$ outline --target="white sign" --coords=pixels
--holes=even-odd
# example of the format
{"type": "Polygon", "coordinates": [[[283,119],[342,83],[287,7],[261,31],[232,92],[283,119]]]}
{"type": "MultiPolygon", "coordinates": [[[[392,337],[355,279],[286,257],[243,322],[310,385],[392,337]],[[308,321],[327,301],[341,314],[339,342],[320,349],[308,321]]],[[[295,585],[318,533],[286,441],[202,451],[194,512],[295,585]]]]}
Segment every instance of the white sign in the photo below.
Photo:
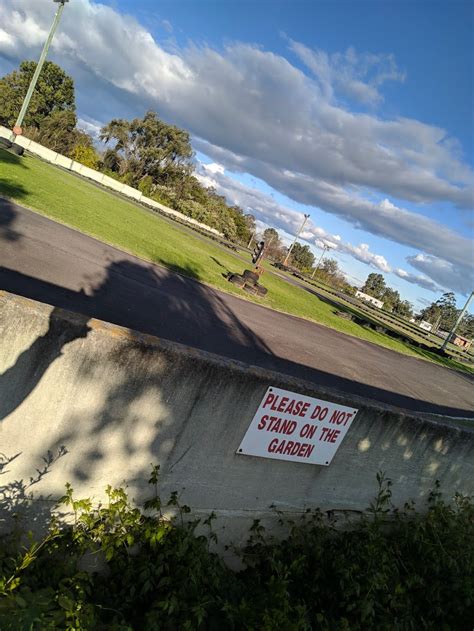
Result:
{"type": "Polygon", "coordinates": [[[311,464],[329,465],[356,415],[359,410],[273,387],[269,387],[236,453],[275,459],[287,460],[311,464]]]}

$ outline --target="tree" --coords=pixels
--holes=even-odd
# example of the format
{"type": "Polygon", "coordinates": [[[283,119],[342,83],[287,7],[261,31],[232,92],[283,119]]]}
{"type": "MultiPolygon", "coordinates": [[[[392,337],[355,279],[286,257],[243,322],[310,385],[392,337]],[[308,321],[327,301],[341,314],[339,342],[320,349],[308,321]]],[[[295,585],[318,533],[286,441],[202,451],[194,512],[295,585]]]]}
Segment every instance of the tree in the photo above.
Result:
{"type": "Polygon", "coordinates": [[[292,264],[296,267],[301,270],[310,270],[314,263],[314,256],[310,249],[308,245],[302,246],[300,243],[296,242],[292,250],[291,254],[291,258],[292,264]]]}
{"type": "MultiPolygon", "coordinates": [[[[244,217],[246,223],[249,231],[249,234],[252,235],[255,233],[256,229],[256,221],[254,216],[250,214],[245,214],[244,217]]],[[[250,240],[250,235],[249,238],[250,240]]]]}
{"type": "Polygon", "coordinates": [[[272,227],[265,229],[265,230],[261,238],[265,241],[266,247],[266,255],[271,259],[275,261],[282,261],[286,254],[286,249],[283,245],[279,234],[277,230],[272,227]]]}
{"type": "Polygon", "coordinates": [[[276,229],[270,227],[266,229],[265,230],[263,234],[263,238],[267,246],[270,245],[273,241],[278,242],[280,238],[278,233],[276,229]]]}
{"type": "Polygon", "coordinates": [[[108,172],[119,174],[121,170],[121,165],[122,159],[116,151],[112,149],[107,149],[104,153],[102,157],[102,169],[108,172]]]}
{"type": "Polygon", "coordinates": [[[413,306],[410,302],[406,300],[402,301],[401,300],[393,307],[393,313],[394,313],[402,317],[409,318],[413,317],[413,306]]]}
{"type": "Polygon", "coordinates": [[[421,319],[425,320],[433,324],[438,328],[448,331],[452,328],[458,316],[459,312],[456,306],[456,300],[453,292],[446,292],[436,301],[421,311],[420,315],[421,319]]]}
{"type": "Polygon", "coordinates": [[[379,273],[370,273],[368,276],[364,285],[362,288],[362,292],[366,293],[378,299],[382,299],[382,297],[386,288],[385,281],[383,275],[379,273]]]}
{"type": "Polygon", "coordinates": [[[460,323],[458,329],[459,334],[468,338],[474,338],[474,315],[466,313],[460,323]]]}
{"type": "Polygon", "coordinates": [[[333,276],[338,274],[340,272],[338,263],[336,259],[328,258],[324,259],[318,269],[323,273],[329,276],[333,276]]]}
{"type": "Polygon", "coordinates": [[[400,296],[399,292],[389,287],[386,287],[383,292],[380,298],[383,302],[383,309],[387,311],[393,311],[397,307],[400,302],[400,296]]]}
{"type": "Polygon", "coordinates": [[[232,206],[228,209],[232,217],[236,227],[236,233],[237,241],[243,245],[247,245],[249,241],[252,234],[250,230],[244,214],[241,208],[237,206],[232,206]]]}
{"type": "Polygon", "coordinates": [[[178,193],[177,197],[179,202],[183,195],[179,191],[179,186],[184,187],[184,180],[191,175],[192,169],[191,161],[193,153],[188,132],[173,125],[169,125],[161,120],[155,112],[148,111],[142,119],[138,118],[129,121],[122,119],[114,119],[108,124],[102,128],[100,136],[105,143],[115,143],[111,149],[116,155],[116,162],[121,176],[127,176],[128,181],[136,186],[143,177],[151,176],[155,184],[175,188],[178,193]]]}
{"type": "MultiPolygon", "coordinates": [[[[57,65],[50,61],[45,61],[23,123],[25,127],[39,129],[47,118],[59,112],[68,112],[74,114],[76,108],[75,103],[74,84],[72,79],[57,65]]],[[[11,128],[15,123],[32,77],[37,65],[35,61],[22,61],[18,69],[0,79],[0,123],[11,128]]]]}
{"type": "Polygon", "coordinates": [[[70,111],[58,111],[43,119],[40,128],[31,127],[25,129],[25,133],[28,138],[57,152],[71,157],[75,159],[73,154],[77,146],[88,148],[94,151],[92,138],[85,132],[76,128],[77,119],[75,114],[70,111]]]}

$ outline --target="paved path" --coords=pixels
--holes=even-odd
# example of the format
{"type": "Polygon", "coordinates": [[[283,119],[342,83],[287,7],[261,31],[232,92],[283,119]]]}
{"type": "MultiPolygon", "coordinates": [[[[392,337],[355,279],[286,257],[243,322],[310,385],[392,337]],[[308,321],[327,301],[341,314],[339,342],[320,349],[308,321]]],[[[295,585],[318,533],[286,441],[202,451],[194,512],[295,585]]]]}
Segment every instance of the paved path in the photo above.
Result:
{"type": "Polygon", "coordinates": [[[158,266],[152,265],[0,198],[0,288],[58,306],[245,362],[289,374],[333,388],[414,410],[474,417],[474,377],[403,355],[304,320],[279,313],[208,287],[158,266]]]}

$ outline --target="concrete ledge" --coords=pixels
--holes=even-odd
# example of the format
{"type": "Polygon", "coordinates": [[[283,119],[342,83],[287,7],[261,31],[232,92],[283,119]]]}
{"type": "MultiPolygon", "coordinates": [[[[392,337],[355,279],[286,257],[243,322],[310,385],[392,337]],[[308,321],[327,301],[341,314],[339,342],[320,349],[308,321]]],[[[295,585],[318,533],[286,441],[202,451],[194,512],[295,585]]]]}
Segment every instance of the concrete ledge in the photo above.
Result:
{"type": "Polygon", "coordinates": [[[275,519],[271,505],[292,514],[317,505],[325,510],[359,511],[366,508],[376,492],[375,474],[382,469],[394,480],[394,502],[400,506],[409,499],[421,500],[439,479],[446,494],[474,494],[474,430],[449,418],[419,415],[326,389],[314,384],[240,363],[0,291],[0,450],[7,459],[19,454],[2,476],[2,484],[11,485],[18,479],[27,480],[41,464],[42,458],[64,446],[67,451],[34,486],[37,495],[59,497],[66,481],[71,482],[79,496],[93,496],[100,501],[105,485],[128,483],[131,494],[139,502],[147,491],[147,480],[151,462],[161,464],[163,496],[174,490],[182,491],[182,500],[201,513],[216,511],[226,540],[240,541],[253,518],[275,519]],[[266,389],[270,385],[360,408],[359,412],[331,465],[326,467],[236,455],[236,451],[266,389]]]}

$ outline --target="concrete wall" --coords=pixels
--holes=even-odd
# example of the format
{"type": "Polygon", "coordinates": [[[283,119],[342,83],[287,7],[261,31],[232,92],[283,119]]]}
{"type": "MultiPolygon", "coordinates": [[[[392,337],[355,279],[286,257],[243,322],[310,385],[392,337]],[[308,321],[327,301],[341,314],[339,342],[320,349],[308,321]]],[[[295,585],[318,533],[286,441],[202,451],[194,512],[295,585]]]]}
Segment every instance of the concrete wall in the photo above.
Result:
{"type": "MultiPolygon", "coordinates": [[[[18,136],[15,142],[33,154],[50,163],[55,164],[89,179],[105,187],[120,193],[125,196],[145,204],[160,211],[170,217],[191,225],[217,236],[223,237],[223,234],[216,230],[164,205],[144,196],[141,192],[100,172],[85,166],[45,147],[23,136],[18,136]]],[[[0,137],[9,139],[11,135],[11,130],[0,125],[0,137]]]]}
{"type": "Polygon", "coordinates": [[[46,471],[31,489],[36,495],[59,497],[67,480],[72,483],[79,497],[92,496],[100,500],[106,484],[118,485],[126,481],[133,497],[140,501],[146,489],[150,463],[161,464],[163,495],[173,490],[182,491],[182,499],[199,512],[217,511],[225,539],[239,542],[253,518],[270,518],[272,505],[294,514],[308,507],[336,510],[364,510],[376,493],[375,473],[383,469],[394,481],[394,501],[400,505],[410,498],[420,501],[439,478],[446,493],[474,493],[474,431],[468,427],[457,426],[452,420],[420,417],[327,390],[313,384],[232,361],[12,295],[0,291],[0,450],[4,461],[13,458],[0,477],[0,495],[13,497],[19,480],[26,481],[46,466],[46,471]],[[361,408],[331,465],[327,467],[235,455],[236,451],[268,385],[361,408]],[[53,460],[63,445],[68,453],[53,460]]]}

